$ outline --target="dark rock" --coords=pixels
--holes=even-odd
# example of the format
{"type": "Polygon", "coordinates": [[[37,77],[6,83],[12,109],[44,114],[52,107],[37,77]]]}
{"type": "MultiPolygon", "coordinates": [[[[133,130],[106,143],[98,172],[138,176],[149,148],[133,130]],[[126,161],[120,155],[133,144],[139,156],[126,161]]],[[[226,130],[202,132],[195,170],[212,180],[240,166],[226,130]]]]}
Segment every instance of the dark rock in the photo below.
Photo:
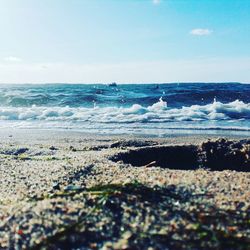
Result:
{"type": "Polygon", "coordinates": [[[58,183],[53,183],[52,189],[53,188],[55,190],[60,190],[60,184],[58,183]]]}
{"type": "Polygon", "coordinates": [[[57,150],[59,149],[53,146],[50,146],[49,149],[52,150],[57,150]]]}
{"type": "Polygon", "coordinates": [[[77,150],[72,146],[70,146],[69,149],[71,151],[76,152],[77,150]]]}

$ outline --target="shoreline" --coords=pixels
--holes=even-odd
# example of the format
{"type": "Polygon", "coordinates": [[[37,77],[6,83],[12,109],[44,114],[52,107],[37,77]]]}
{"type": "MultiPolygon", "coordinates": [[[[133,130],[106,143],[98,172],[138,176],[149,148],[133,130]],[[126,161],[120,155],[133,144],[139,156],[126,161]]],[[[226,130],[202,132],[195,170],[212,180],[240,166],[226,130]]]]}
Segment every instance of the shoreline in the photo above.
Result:
{"type": "Polygon", "coordinates": [[[201,142],[203,140],[220,138],[235,139],[235,140],[239,139],[250,138],[250,133],[246,131],[246,134],[240,134],[233,132],[228,131],[224,132],[218,131],[215,133],[208,134],[198,130],[197,133],[174,133],[164,134],[164,136],[153,135],[143,134],[118,134],[94,133],[90,132],[88,133],[80,131],[75,130],[53,129],[43,129],[7,128],[2,128],[0,131],[0,140],[9,139],[14,141],[18,139],[25,141],[31,139],[37,141],[42,140],[40,141],[49,140],[72,139],[76,140],[80,138],[83,139],[90,139],[97,140],[100,138],[106,138],[106,140],[134,139],[149,139],[163,141],[168,140],[173,141],[171,139],[181,141],[179,142],[185,141],[184,138],[193,143],[197,138],[197,142],[201,142]],[[31,138],[27,138],[28,135],[31,138]]]}

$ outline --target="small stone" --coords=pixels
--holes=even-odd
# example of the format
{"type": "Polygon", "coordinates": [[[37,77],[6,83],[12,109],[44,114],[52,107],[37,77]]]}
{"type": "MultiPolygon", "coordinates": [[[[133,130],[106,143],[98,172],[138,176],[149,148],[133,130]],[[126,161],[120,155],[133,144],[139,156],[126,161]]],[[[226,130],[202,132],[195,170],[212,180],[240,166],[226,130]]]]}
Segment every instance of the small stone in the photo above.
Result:
{"type": "Polygon", "coordinates": [[[70,146],[69,149],[70,150],[74,152],[76,152],[76,149],[72,146],[70,146]]]}
{"type": "Polygon", "coordinates": [[[64,190],[65,191],[79,191],[83,190],[83,188],[79,186],[73,185],[69,185],[65,187],[64,190]]]}
{"type": "Polygon", "coordinates": [[[53,146],[50,146],[49,149],[52,150],[57,150],[59,149],[53,146]]]}
{"type": "Polygon", "coordinates": [[[54,190],[60,190],[60,184],[58,183],[53,183],[53,186],[52,186],[54,190]]]}

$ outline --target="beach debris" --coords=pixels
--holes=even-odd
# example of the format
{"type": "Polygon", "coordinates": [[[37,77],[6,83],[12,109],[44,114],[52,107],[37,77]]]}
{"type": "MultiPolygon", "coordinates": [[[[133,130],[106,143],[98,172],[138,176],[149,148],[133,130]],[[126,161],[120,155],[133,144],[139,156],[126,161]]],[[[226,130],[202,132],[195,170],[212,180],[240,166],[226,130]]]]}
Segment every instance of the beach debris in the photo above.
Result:
{"type": "Polygon", "coordinates": [[[153,161],[144,166],[145,167],[152,167],[157,166],[157,162],[155,161],[153,161]]]}

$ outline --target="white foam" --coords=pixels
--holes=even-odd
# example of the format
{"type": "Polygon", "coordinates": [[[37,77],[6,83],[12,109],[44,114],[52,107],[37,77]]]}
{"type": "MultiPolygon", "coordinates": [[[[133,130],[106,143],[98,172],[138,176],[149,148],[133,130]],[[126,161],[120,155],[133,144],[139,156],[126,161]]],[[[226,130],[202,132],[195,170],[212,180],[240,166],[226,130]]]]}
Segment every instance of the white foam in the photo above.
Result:
{"type": "Polygon", "coordinates": [[[128,108],[120,107],[100,107],[96,106],[92,108],[86,108],[80,107],[76,108],[70,107],[40,107],[36,106],[26,107],[0,107],[0,120],[33,121],[73,121],[99,123],[131,123],[135,122],[144,123],[161,123],[173,121],[204,121],[208,120],[212,121],[229,120],[227,121],[234,120],[250,119],[250,103],[245,103],[238,100],[228,103],[222,103],[215,100],[213,103],[205,105],[193,105],[188,107],[176,108],[168,107],[166,102],[161,99],[158,102],[153,104],[152,106],[144,107],[138,104],[135,104],[128,108]]]}

